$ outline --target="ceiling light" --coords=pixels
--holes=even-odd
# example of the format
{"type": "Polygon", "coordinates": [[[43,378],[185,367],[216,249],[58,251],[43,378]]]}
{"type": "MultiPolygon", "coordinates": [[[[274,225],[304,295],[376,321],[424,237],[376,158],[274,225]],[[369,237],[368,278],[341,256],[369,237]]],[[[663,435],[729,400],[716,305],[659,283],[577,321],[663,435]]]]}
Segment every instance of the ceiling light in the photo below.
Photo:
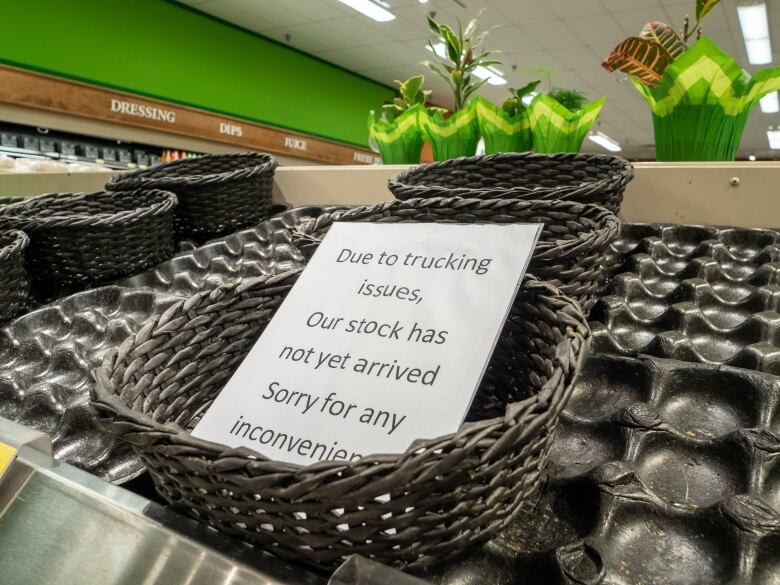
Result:
{"type": "Polygon", "coordinates": [[[756,160],[756,156],[754,155],[749,155],[748,159],[750,160],[748,161],[754,161],[756,160]]]}
{"type": "Polygon", "coordinates": [[[771,126],[767,132],[768,142],[769,140],[769,145],[771,149],[780,149],[780,130],[773,130],[771,126]]]}
{"type": "Polygon", "coordinates": [[[378,22],[385,22],[394,20],[396,17],[392,13],[376,3],[370,0],[338,0],[342,3],[372,19],[378,22]]]}
{"type": "Polygon", "coordinates": [[[426,4],[430,1],[428,0],[419,0],[419,3],[422,4],[426,4]]]}
{"type": "MultiPolygon", "coordinates": [[[[506,85],[507,81],[503,76],[503,72],[492,66],[487,67],[479,66],[473,70],[473,74],[480,79],[486,79],[488,84],[493,85],[506,85]]],[[[439,42],[434,45],[432,49],[430,45],[425,46],[427,50],[432,51],[439,57],[446,60],[448,57],[444,43],[439,42]]]]}
{"type": "Polygon", "coordinates": [[[622,149],[619,144],[614,140],[602,132],[597,132],[589,134],[588,138],[592,141],[598,144],[607,150],[611,152],[620,152],[622,149]]]}
{"type": "Polygon", "coordinates": [[[767,64],[772,62],[772,52],[770,40],[766,4],[762,2],[736,6],[743,37],[745,42],[748,59],[751,64],[767,64]]]}
{"type": "Polygon", "coordinates": [[[522,101],[524,105],[528,106],[532,103],[533,99],[537,96],[537,92],[531,92],[523,96],[521,101],[522,101]]]}
{"type": "Polygon", "coordinates": [[[759,101],[760,108],[763,113],[776,113],[780,112],[780,101],[778,98],[778,94],[776,91],[768,94],[763,97],[759,101]]]}

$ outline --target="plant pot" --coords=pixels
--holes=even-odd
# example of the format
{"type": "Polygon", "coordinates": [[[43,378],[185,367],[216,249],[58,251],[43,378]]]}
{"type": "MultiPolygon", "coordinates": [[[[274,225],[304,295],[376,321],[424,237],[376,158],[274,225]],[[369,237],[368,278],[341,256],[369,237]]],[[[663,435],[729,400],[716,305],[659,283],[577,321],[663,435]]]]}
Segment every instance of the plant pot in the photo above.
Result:
{"type": "Polygon", "coordinates": [[[485,154],[492,154],[504,152],[523,152],[532,150],[532,136],[530,126],[530,110],[527,108],[519,114],[512,116],[486,99],[478,96],[474,102],[480,133],[484,140],[485,146],[485,154]]]}
{"type": "Polygon", "coordinates": [[[761,71],[751,78],[734,60],[707,37],[703,37],[666,68],[660,82],[653,89],[634,80],[634,85],[650,106],[653,116],[657,161],[693,161],[697,160],[724,161],[734,160],[750,110],[767,93],[780,89],[780,67],[761,71]]]}
{"type": "Polygon", "coordinates": [[[579,152],[583,141],[588,132],[598,117],[605,100],[604,96],[587,104],[580,110],[573,112],[548,95],[540,94],[535,98],[530,107],[530,122],[534,151],[541,153],[568,152],[579,152]]]}
{"type": "Polygon", "coordinates": [[[372,111],[369,116],[368,125],[370,136],[375,140],[380,152],[383,164],[419,164],[423,143],[423,139],[420,127],[419,117],[425,110],[419,103],[404,112],[391,122],[382,120],[379,113],[372,111]]]}
{"type": "Polygon", "coordinates": [[[453,113],[446,120],[439,110],[432,114],[427,111],[419,115],[420,125],[424,137],[432,146],[434,160],[440,161],[465,156],[471,156],[475,154],[479,137],[479,126],[473,102],[464,108],[453,113]]]}

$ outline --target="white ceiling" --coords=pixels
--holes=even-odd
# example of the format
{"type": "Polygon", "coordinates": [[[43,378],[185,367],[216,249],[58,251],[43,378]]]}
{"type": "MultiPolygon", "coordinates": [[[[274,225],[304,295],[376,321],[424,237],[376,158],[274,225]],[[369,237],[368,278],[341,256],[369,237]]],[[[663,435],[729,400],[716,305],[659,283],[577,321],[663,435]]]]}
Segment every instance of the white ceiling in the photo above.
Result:
{"type": "MultiPolygon", "coordinates": [[[[553,69],[552,85],[584,91],[592,99],[604,94],[607,99],[597,128],[622,144],[625,157],[648,158],[654,157],[652,123],[648,106],[620,73],[608,74],[599,63],[622,38],[637,34],[645,22],[658,19],[680,27],[686,14],[692,13],[695,0],[431,0],[423,5],[417,0],[385,0],[397,19],[379,24],[335,0],[180,0],[190,6],[386,84],[424,71],[418,64],[432,55],[425,49],[428,33],[425,14],[435,10],[437,20],[453,24],[459,17],[464,23],[481,12],[483,27],[493,27],[485,47],[498,50],[508,86],[486,86],[481,94],[499,103],[506,97],[506,87],[517,87],[540,77],[527,69],[538,67],[553,69]]],[[[703,31],[751,73],[757,69],[748,65],[736,12],[737,0],[724,0],[704,19],[703,31]]],[[[740,156],[754,154],[761,158],[780,158],[780,151],[768,150],[766,131],[768,125],[780,125],[780,114],[763,114],[757,106],[751,115],[742,142],[740,156]]],[[[767,0],[775,63],[780,65],[780,0],[767,0]]],[[[450,101],[446,83],[426,73],[426,87],[434,90],[433,101],[446,106],[450,101]]],[[[587,140],[585,150],[600,152],[600,147],[587,140]]]]}

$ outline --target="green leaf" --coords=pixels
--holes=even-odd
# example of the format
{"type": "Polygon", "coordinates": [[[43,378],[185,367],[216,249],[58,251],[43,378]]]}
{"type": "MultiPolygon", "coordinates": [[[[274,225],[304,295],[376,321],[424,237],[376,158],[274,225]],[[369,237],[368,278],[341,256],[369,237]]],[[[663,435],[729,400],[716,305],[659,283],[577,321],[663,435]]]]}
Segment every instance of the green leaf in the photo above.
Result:
{"type": "Polygon", "coordinates": [[[510,90],[518,100],[520,100],[527,95],[531,93],[538,87],[541,82],[540,80],[535,80],[518,89],[510,90]]]}
{"type": "Polygon", "coordinates": [[[680,56],[688,48],[680,35],[674,28],[667,24],[662,22],[653,21],[645,24],[639,35],[642,38],[654,40],[666,50],[669,54],[671,59],[673,60],[680,56]]]}
{"type": "Polygon", "coordinates": [[[703,17],[714,7],[721,1],[719,0],[697,0],[696,5],[696,17],[697,23],[700,23],[703,17]]]}
{"type": "Polygon", "coordinates": [[[645,85],[652,87],[659,82],[665,69],[672,61],[670,54],[666,49],[655,40],[638,37],[629,37],[619,44],[601,64],[606,70],[611,72],[619,70],[635,77],[645,85]]]}
{"type": "Polygon", "coordinates": [[[428,25],[432,32],[438,35],[440,34],[440,31],[438,23],[429,16],[427,18],[428,25]]]}
{"type": "Polygon", "coordinates": [[[463,32],[463,37],[466,38],[472,37],[476,30],[478,23],[477,19],[471,19],[467,25],[466,28],[463,32]]]}
{"type": "Polygon", "coordinates": [[[424,76],[418,75],[419,76],[414,76],[408,79],[400,85],[400,92],[403,98],[410,104],[416,103],[416,96],[420,91],[424,82],[424,76]]]}

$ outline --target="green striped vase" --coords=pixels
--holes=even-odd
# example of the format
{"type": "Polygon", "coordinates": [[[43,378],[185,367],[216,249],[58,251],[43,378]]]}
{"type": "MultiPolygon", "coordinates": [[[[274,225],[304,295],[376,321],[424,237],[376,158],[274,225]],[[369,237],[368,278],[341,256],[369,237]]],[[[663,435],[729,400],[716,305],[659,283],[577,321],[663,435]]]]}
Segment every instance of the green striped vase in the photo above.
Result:
{"type": "Polygon", "coordinates": [[[707,37],[703,37],[667,67],[660,82],[652,89],[634,80],[634,85],[650,105],[653,118],[657,161],[729,161],[734,160],[751,108],[767,93],[780,89],[780,67],[761,71],[751,78],[734,60],[707,37]]]}
{"type": "Polygon", "coordinates": [[[573,112],[548,95],[540,93],[533,101],[530,106],[530,125],[532,134],[534,151],[541,153],[568,152],[576,153],[580,151],[584,139],[598,117],[605,100],[604,96],[587,104],[580,110],[573,112]]]}
{"type": "Polygon", "coordinates": [[[465,156],[473,156],[476,152],[477,145],[479,138],[479,127],[473,101],[464,108],[455,112],[445,119],[440,111],[429,112],[425,111],[420,114],[420,125],[425,139],[431,144],[434,160],[439,161],[465,156]]]}
{"type": "Polygon", "coordinates": [[[391,122],[381,119],[381,114],[373,111],[369,114],[368,126],[369,132],[378,146],[383,164],[414,164],[419,163],[423,144],[423,139],[419,121],[420,114],[426,112],[421,104],[417,104],[404,112],[391,122]]]}
{"type": "Polygon", "coordinates": [[[523,152],[532,150],[532,137],[530,125],[530,110],[527,108],[519,114],[512,116],[486,99],[478,96],[474,101],[474,106],[476,110],[480,133],[484,140],[486,154],[491,154],[503,152],[523,152]]]}

